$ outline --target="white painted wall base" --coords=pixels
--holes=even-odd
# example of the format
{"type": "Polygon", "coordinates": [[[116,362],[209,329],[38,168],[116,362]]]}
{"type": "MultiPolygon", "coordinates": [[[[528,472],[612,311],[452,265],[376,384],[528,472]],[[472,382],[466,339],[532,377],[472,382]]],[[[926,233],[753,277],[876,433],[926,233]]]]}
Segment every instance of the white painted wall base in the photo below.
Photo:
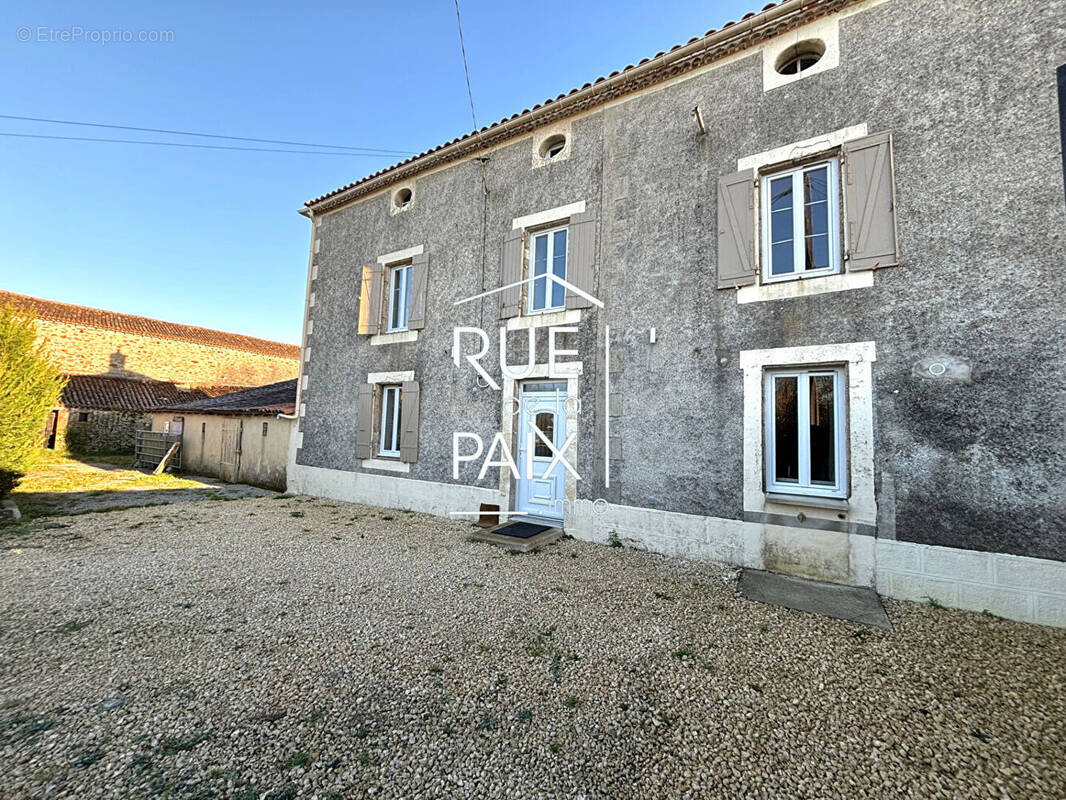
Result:
{"type": "Polygon", "coordinates": [[[423,512],[453,519],[475,520],[477,516],[456,517],[449,513],[455,511],[478,511],[481,503],[501,504],[500,494],[494,490],[461,485],[415,480],[407,478],[296,465],[290,465],[287,490],[291,493],[327,497],[343,501],[423,512]]]}
{"type": "Polygon", "coordinates": [[[565,531],[576,538],[605,543],[614,531],[624,545],[672,556],[725,563],[757,569],[768,569],[813,579],[860,586],[872,586],[875,578],[875,541],[874,537],[830,531],[823,531],[611,504],[607,504],[604,513],[580,516],[565,521],[565,531]]]}
{"type": "Polygon", "coordinates": [[[946,606],[971,611],[988,611],[1000,617],[1058,627],[1066,627],[1066,563],[999,553],[990,553],[880,539],[877,543],[877,589],[880,594],[898,599],[927,602],[931,599],[946,606]]]}
{"type": "MultiPolygon", "coordinates": [[[[931,599],[949,607],[978,612],[985,610],[1008,619],[1066,628],[1066,562],[916,544],[866,536],[607,504],[604,513],[571,517],[564,523],[567,533],[581,540],[606,543],[613,531],[625,545],[666,555],[784,572],[809,578],[873,587],[885,597],[921,602],[931,599]]],[[[303,435],[294,429],[289,452],[288,491],[346,501],[425,512],[455,519],[448,512],[479,509],[480,503],[507,504],[498,490],[296,465],[295,454],[303,435]]]]}

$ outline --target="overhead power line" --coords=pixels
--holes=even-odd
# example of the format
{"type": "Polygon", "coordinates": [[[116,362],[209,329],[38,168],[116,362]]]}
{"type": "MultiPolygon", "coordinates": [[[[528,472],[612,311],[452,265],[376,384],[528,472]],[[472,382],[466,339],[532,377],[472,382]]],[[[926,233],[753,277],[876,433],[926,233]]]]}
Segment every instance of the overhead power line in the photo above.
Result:
{"type": "Polygon", "coordinates": [[[131,144],[218,150],[286,153],[316,155],[329,155],[347,157],[381,157],[382,153],[330,151],[303,149],[290,149],[247,147],[220,145],[197,144],[185,142],[174,142],[84,137],[75,137],[5,132],[0,132],[0,136],[24,138],[75,141],[131,144]]]}
{"type": "Polygon", "coordinates": [[[130,126],[124,125],[20,116],[0,114],[0,119],[4,119],[111,129],[198,137],[260,143],[357,151],[365,154],[413,156],[413,151],[401,151],[397,150],[326,144],[223,135],[198,132],[130,126]]]}

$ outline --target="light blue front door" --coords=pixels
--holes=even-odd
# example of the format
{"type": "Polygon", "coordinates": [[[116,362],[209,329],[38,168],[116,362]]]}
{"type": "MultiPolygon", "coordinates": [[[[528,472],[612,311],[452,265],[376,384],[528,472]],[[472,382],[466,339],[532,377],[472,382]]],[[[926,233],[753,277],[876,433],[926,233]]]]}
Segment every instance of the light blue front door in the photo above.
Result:
{"type": "Polygon", "coordinates": [[[564,483],[565,467],[559,462],[548,472],[554,454],[546,443],[529,426],[534,423],[546,439],[550,440],[557,450],[561,450],[566,439],[566,409],[567,399],[565,383],[540,383],[527,384],[529,390],[523,389],[520,394],[520,407],[518,431],[517,464],[520,476],[517,484],[515,510],[525,514],[559,520],[563,514],[564,483]],[[532,469],[528,469],[531,453],[532,469]]]}

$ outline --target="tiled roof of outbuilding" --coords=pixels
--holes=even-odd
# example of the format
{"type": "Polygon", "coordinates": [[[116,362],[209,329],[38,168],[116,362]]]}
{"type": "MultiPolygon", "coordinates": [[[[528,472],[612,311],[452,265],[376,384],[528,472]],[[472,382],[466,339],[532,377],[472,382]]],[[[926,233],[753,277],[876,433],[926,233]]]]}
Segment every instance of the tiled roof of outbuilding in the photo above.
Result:
{"type": "Polygon", "coordinates": [[[145,412],[162,406],[189,402],[217,396],[232,391],[234,387],[210,386],[206,387],[182,388],[169,382],[101,375],[70,375],[62,394],[61,404],[68,408],[77,409],[145,412]]]}
{"type": "Polygon", "coordinates": [[[248,336],[117,312],[37,298],[0,290],[0,304],[10,302],[39,319],[77,324],[117,331],[169,339],[284,358],[299,359],[299,346],[248,336]]]}
{"type": "Polygon", "coordinates": [[[250,388],[219,396],[160,408],[157,410],[176,411],[183,411],[191,413],[223,414],[229,415],[244,414],[294,414],[297,390],[297,379],[284,381],[264,386],[250,388]]]}
{"type": "Polygon", "coordinates": [[[840,9],[859,0],[782,0],[767,4],[758,12],[748,12],[738,21],[728,21],[719,29],[712,29],[699,36],[587,83],[534,106],[430,149],[306,202],[304,211],[324,211],[440,164],[459,159],[504,140],[529,133],[532,129],[692,70],[725,56],[750,47],[760,41],[840,9]]]}

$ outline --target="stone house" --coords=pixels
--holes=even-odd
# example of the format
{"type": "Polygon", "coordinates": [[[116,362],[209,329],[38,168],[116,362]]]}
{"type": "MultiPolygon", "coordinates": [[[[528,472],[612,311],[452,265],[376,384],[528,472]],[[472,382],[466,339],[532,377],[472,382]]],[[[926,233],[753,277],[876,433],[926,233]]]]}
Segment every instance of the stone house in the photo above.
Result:
{"type": "Polygon", "coordinates": [[[219,477],[225,480],[281,490],[285,489],[288,450],[295,408],[297,379],[289,380],[195,401],[162,406],[152,413],[152,430],[181,434],[181,467],[184,472],[219,477]]]}
{"type": "Polygon", "coordinates": [[[1066,256],[1062,155],[1066,2],[982,4],[954,0],[787,0],[310,201],[311,234],[298,425],[291,451],[289,489],[469,519],[483,506],[560,524],[574,537],[862,586],[882,593],[1049,624],[1066,625],[1066,326],[1057,287],[1066,256]]]}
{"type": "Polygon", "coordinates": [[[151,410],[163,406],[213,397],[242,388],[291,379],[298,374],[299,347],[231,333],[53,301],[0,291],[0,303],[11,303],[35,318],[40,339],[50,359],[69,379],[59,407],[55,408],[46,424],[45,446],[82,452],[133,452],[134,430],[151,428],[151,410]]]}

